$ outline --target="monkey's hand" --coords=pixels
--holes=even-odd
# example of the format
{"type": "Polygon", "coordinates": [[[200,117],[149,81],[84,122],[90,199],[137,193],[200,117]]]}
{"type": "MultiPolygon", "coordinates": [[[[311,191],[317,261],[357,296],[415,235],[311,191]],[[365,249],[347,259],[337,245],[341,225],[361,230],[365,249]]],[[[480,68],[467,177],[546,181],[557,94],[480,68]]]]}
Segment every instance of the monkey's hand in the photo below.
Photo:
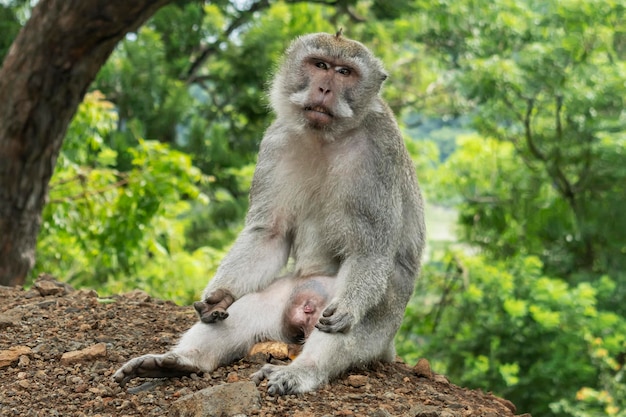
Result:
{"type": "Polygon", "coordinates": [[[205,323],[212,323],[226,319],[229,315],[227,309],[234,301],[234,297],[230,291],[220,288],[208,295],[204,301],[199,301],[194,303],[194,307],[199,316],[200,320],[205,323]]]}
{"type": "Polygon", "coordinates": [[[123,387],[130,380],[136,377],[158,378],[184,376],[194,373],[199,373],[202,371],[191,363],[175,353],[169,352],[169,353],[158,355],[150,354],[132,359],[126,363],[114,373],[113,379],[123,387]]]}
{"type": "Polygon", "coordinates": [[[345,333],[352,327],[354,320],[354,315],[350,312],[337,301],[332,301],[323,312],[315,327],[321,331],[329,333],[345,333]]]}

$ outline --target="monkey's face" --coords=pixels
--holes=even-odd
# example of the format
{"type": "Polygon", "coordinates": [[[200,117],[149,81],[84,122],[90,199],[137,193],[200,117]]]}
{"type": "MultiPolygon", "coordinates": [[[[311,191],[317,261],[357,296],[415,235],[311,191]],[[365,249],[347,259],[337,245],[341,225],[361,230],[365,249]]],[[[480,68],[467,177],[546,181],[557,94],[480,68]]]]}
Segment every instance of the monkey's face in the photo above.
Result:
{"type": "Polygon", "coordinates": [[[325,298],[315,291],[308,290],[295,295],[285,310],[283,318],[284,332],[286,337],[294,343],[304,343],[315,327],[324,306],[325,298]]]}
{"type": "Polygon", "coordinates": [[[362,44],[342,37],[325,34],[314,34],[298,38],[287,51],[284,61],[274,80],[271,93],[272,104],[278,116],[305,128],[332,133],[338,133],[353,128],[360,123],[370,110],[377,110],[378,103],[375,99],[386,76],[381,63],[362,44]]]}
{"type": "Polygon", "coordinates": [[[302,70],[307,81],[306,87],[299,92],[292,95],[291,99],[294,104],[301,107],[305,118],[314,129],[321,129],[330,125],[337,118],[349,118],[354,115],[347,99],[351,96],[350,92],[354,90],[359,81],[359,73],[347,63],[327,56],[306,58],[302,64],[302,70]]]}

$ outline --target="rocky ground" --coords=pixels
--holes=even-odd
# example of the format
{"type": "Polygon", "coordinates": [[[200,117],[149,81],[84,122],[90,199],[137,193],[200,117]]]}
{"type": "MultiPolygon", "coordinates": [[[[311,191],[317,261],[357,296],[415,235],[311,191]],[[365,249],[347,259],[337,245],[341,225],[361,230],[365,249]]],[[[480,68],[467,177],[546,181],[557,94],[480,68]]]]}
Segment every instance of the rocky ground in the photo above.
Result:
{"type": "Polygon", "coordinates": [[[287,360],[270,347],[228,367],[220,368],[211,374],[164,380],[133,380],[122,390],[110,377],[122,362],[140,354],[166,351],[176,340],[178,335],[196,321],[192,308],[177,306],[171,302],[153,299],[139,291],[102,299],[93,291],[77,290],[49,279],[40,279],[31,290],[0,286],[0,416],[159,416],[163,415],[216,416],[238,415],[311,417],[316,416],[354,416],[383,417],[387,416],[434,417],[475,416],[515,416],[515,406],[492,395],[453,386],[443,376],[432,374],[426,360],[413,367],[401,363],[377,364],[366,370],[356,370],[312,393],[294,396],[276,397],[268,395],[264,383],[257,389],[248,378],[266,360],[287,360]]]}

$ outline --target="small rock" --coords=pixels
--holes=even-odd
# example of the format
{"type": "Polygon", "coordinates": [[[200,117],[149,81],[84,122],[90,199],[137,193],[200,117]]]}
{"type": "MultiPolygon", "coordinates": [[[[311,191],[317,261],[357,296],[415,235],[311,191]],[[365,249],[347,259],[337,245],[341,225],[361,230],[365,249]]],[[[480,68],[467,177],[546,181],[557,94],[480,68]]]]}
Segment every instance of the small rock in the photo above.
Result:
{"type": "Polygon", "coordinates": [[[431,367],[428,361],[429,360],[423,359],[425,358],[420,358],[417,363],[414,367],[414,370],[417,376],[424,377],[430,379],[432,379],[433,375],[431,367]]]}
{"type": "Polygon", "coordinates": [[[61,363],[65,365],[79,362],[84,361],[90,361],[99,358],[106,357],[107,352],[106,343],[99,343],[83,349],[75,351],[69,352],[64,353],[61,358],[61,363]]]}
{"type": "Polygon", "coordinates": [[[418,404],[410,408],[409,414],[410,416],[419,417],[440,417],[440,408],[435,406],[431,406],[418,404]]]}
{"type": "Polygon", "coordinates": [[[7,349],[9,350],[4,350],[0,351],[0,368],[8,367],[13,363],[19,360],[20,356],[24,355],[28,355],[32,353],[31,348],[25,346],[17,346],[7,349]]]}
{"type": "Polygon", "coordinates": [[[30,366],[30,359],[29,357],[25,355],[21,355],[19,358],[18,363],[18,367],[27,367],[29,364],[30,366]]]}
{"type": "Polygon", "coordinates": [[[437,382],[444,384],[449,384],[449,381],[446,376],[438,374],[434,374],[433,379],[436,383],[437,382]]]}
{"type": "Polygon", "coordinates": [[[34,286],[41,296],[63,295],[67,293],[65,288],[62,284],[55,281],[43,280],[37,280],[34,284],[34,286]]]}
{"type": "Polygon", "coordinates": [[[239,378],[237,372],[230,372],[227,376],[226,382],[231,383],[238,382],[239,380],[239,378]]]}
{"type": "Polygon", "coordinates": [[[144,291],[137,289],[134,290],[123,294],[122,293],[121,297],[134,301],[141,302],[149,302],[151,299],[150,295],[144,291]]]}
{"type": "Polygon", "coordinates": [[[516,406],[510,401],[506,399],[495,396],[493,396],[494,399],[499,402],[506,407],[513,413],[514,413],[518,410],[516,410],[516,406]]]}
{"type": "Polygon", "coordinates": [[[18,380],[18,385],[23,388],[26,389],[30,388],[31,387],[31,383],[28,380],[24,379],[19,381],[18,380]]]}
{"type": "Polygon", "coordinates": [[[392,417],[392,415],[386,410],[382,408],[378,408],[380,409],[373,411],[368,414],[369,417],[392,417]]]}
{"type": "Polygon", "coordinates": [[[356,388],[358,388],[366,385],[368,381],[368,377],[363,375],[349,375],[346,381],[349,386],[356,388]]]}
{"type": "Polygon", "coordinates": [[[289,348],[287,344],[280,342],[262,342],[264,343],[259,343],[253,346],[249,353],[250,356],[254,356],[258,354],[262,354],[267,357],[268,356],[275,359],[281,360],[285,360],[289,358],[289,348]]]}
{"type": "Polygon", "coordinates": [[[87,384],[80,384],[74,387],[74,392],[77,393],[82,393],[86,392],[89,388],[87,384]]]}
{"type": "Polygon", "coordinates": [[[317,416],[313,413],[308,411],[295,411],[292,417],[315,417],[317,416]]]}
{"type": "Polygon", "coordinates": [[[261,409],[261,398],[254,382],[238,382],[210,387],[186,396],[172,403],[170,407],[170,415],[183,417],[230,416],[241,414],[249,415],[261,409]]]}
{"type": "Polygon", "coordinates": [[[76,291],[71,295],[75,298],[97,298],[98,294],[95,290],[91,289],[80,289],[76,291]]]}
{"type": "Polygon", "coordinates": [[[15,308],[0,314],[0,329],[4,329],[15,326],[19,325],[21,320],[25,313],[24,308],[15,308]]]}

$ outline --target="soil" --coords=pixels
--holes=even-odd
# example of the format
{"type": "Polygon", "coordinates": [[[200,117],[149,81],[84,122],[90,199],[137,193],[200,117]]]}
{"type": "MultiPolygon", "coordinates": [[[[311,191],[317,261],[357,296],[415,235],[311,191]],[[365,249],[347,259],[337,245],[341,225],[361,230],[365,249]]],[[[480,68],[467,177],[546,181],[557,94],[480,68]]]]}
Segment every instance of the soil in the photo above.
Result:
{"type": "MultiPolygon", "coordinates": [[[[178,336],[197,320],[193,308],[155,299],[140,291],[100,299],[96,291],[76,290],[48,278],[39,279],[31,289],[0,287],[0,416],[158,416],[168,414],[171,404],[185,396],[208,387],[240,381],[249,381],[249,376],[261,366],[257,354],[209,374],[163,380],[134,379],[123,389],[112,380],[112,375],[121,364],[132,357],[147,353],[164,352],[176,342],[178,336]]],[[[444,376],[432,374],[426,360],[413,368],[399,361],[391,364],[374,364],[369,369],[352,371],[312,393],[279,397],[269,396],[264,382],[259,387],[261,407],[250,411],[247,415],[312,417],[317,416],[441,416],[512,416],[516,413],[513,404],[490,394],[461,388],[449,383],[444,376]]]]}

